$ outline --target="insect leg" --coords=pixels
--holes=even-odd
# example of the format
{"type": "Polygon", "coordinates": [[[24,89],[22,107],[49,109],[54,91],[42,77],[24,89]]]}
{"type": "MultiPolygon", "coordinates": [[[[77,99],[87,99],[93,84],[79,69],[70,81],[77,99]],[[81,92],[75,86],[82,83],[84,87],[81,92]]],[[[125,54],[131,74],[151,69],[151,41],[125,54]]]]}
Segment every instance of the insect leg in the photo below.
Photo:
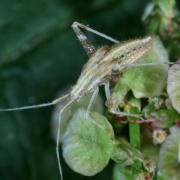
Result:
{"type": "Polygon", "coordinates": [[[93,33],[108,40],[113,42],[114,43],[119,43],[119,41],[107,35],[96,30],[89,27],[78,22],[74,22],[72,26],[75,25],[77,27],[79,27],[93,33]]]}
{"type": "Polygon", "coordinates": [[[32,109],[41,108],[51,106],[56,104],[64,100],[68,97],[69,97],[69,94],[67,94],[50,102],[41,104],[37,104],[28,106],[24,106],[15,108],[10,108],[0,109],[0,112],[16,111],[18,111],[32,109]]]}
{"type": "Polygon", "coordinates": [[[116,115],[120,117],[127,116],[138,118],[141,118],[143,116],[140,114],[135,114],[124,112],[119,111],[115,110],[112,108],[110,110],[111,113],[116,115]]]}
{"type": "MultiPolygon", "coordinates": [[[[115,110],[113,107],[110,107],[109,109],[111,113],[121,117],[124,116],[129,116],[139,118],[142,116],[138,114],[136,114],[128,113],[115,110]]],[[[105,93],[107,101],[110,101],[111,97],[110,90],[109,82],[108,81],[105,85],[105,93]]],[[[110,104],[112,103],[107,103],[110,104]]]]}
{"type": "Polygon", "coordinates": [[[90,42],[86,36],[81,30],[79,24],[80,23],[75,22],[71,25],[73,26],[71,26],[77,37],[81,43],[84,49],[89,56],[95,52],[95,49],[91,42],[90,42]]]}
{"type": "MultiPolygon", "coordinates": [[[[152,120],[145,120],[141,118],[143,117],[139,114],[134,114],[123,112],[117,111],[113,109],[115,108],[111,107],[110,110],[110,112],[116,115],[121,117],[124,116],[129,116],[139,118],[139,120],[124,121],[126,122],[124,123],[139,123],[137,124],[145,123],[149,123],[154,121],[152,120]]],[[[110,86],[108,81],[105,85],[105,93],[107,101],[110,101],[111,97],[110,92],[110,86]]]]}
{"type": "Polygon", "coordinates": [[[105,95],[108,102],[111,98],[110,87],[110,85],[108,81],[107,84],[106,82],[104,88],[105,86],[105,95]]]}
{"type": "Polygon", "coordinates": [[[71,100],[61,109],[59,113],[58,128],[57,132],[56,147],[56,153],[58,164],[59,172],[61,180],[63,180],[63,174],[60,160],[59,149],[60,135],[60,126],[61,118],[62,114],[66,108],[72,104],[75,100],[73,99],[71,100]]]}
{"type": "Polygon", "coordinates": [[[119,43],[119,41],[113,38],[95,30],[89,27],[84,25],[77,22],[75,22],[72,24],[72,28],[75,33],[77,37],[81,43],[84,49],[89,56],[96,51],[95,50],[95,49],[91,42],[90,42],[86,36],[81,30],[80,28],[84,29],[95,34],[104,38],[115,43],[119,43]]]}
{"type": "Polygon", "coordinates": [[[87,118],[88,117],[92,106],[98,94],[99,90],[98,86],[93,93],[87,108],[86,117],[87,118]]]}
{"type": "Polygon", "coordinates": [[[140,124],[147,123],[151,123],[155,121],[154,119],[144,120],[145,119],[142,119],[138,120],[130,120],[125,122],[131,123],[140,124]]]}

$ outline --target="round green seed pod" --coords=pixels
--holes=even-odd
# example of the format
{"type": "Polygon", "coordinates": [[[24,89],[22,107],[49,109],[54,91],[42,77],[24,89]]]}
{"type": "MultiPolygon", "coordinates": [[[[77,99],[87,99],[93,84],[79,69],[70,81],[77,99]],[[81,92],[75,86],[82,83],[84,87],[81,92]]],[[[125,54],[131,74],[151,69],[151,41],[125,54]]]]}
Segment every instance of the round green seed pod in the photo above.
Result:
{"type": "MultiPolygon", "coordinates": [[[[168,71],[168,64],[164,64],[160,65],[145,66],[134,68],[130,68],[123,76],[124,80],[129,88],[133,91],[133,93],[136,98],[147,97],[151,97],[160,95],[165,87],[167,79],[168,71]]],[[[169,62],[168,57],[168,55],[163,45],[159,39],[160,38],[154,37],[153,36],[153,41],[151,50],[138,62],[139,64],[148,63],[167,63],[169,62]]]]}
{"type": "Polygon", "coordinates": [[[115,166],[113,170],[113,178],[111,179],[116,180],[132,180],[133,178],[132,170],[127,168],[128,167],[124,167],[118,164],[116,165],[115,166]]]}
{"type": "Polygon", "coordinates": [[[168,78],[167,91],[171,102],[174,108],[180,113],[180,61],[178,61],[176,65],[175,63],[169,70],[168,74],[168,78]]]}
{"type": "Polygon", "coordinates": [[[164,180],[171,180],[169,179],[175,180],[179,180],[180,178],[180,128],[176,127],[174,127],[170,129],[171,131],[171,133],[167,138],[161,147],[160,151],[159,164],[159,169],[163,176],[164,180]]]}
{"type": "Polygon", "coordinates": [[[113,106],[118,107],[119,105],[123,105],[125,97],[129,91],[130,90],[131,90],[136,98],[147,98],[151,97],[158,96],[161,94],[165,87],[167,82],[168,68],[169,67],[168,62],[169,62],[168,55],[164,47],[159,38],[155,37],[153,37],[152,47],[149,52],[144,55],[137,63],[138,64],[142,64],[153,63],[154,65],[149,66],[129,67],[122,75],[117,82],[112,94],[112,102],[113,106]],[[158,64],[161,63],[163,64],[158,64]]]}
{"type": "Polygon", "coordinates": [[[114,133],[111,125],[105,117],[98,113],[92,112],[88,117],[86,109],[79,109],[73,116],[69,123],[63,138],[63,156],[66,162],[72,170],[83,175],[88,176],[92,176],[103,170],[103,169],[108,163],[110,158],[113,151],[114,141],[114,133]]]}
{"type": "MultiPolygon", "coordinates": [[[[83,96],[80,100],[75,102],[64,110],[64,112],[62,113],[60,125],[60,143],[62,143],[62,138],[66,130],[68,124],[73,115],[77,110],[78,109],[84,107],[82,108],[87,108],[88,105],[91,98],[92,94],[90,94],[86,96],[83,96]]],[[[54,112],[53,110],[51,125],[51,130],[53,139],[56,141],[58,126],[59,122],[59,113],[60,111],[64,106],[66,102],[61,102],[63,103],[60,103],[56,106],[54,112]]],[[[100,95],[98,95],[92,107],[92,110],[94,110],[97,112],[102,113],[103,111],[103,103],[102,99],[100,95]]]]}

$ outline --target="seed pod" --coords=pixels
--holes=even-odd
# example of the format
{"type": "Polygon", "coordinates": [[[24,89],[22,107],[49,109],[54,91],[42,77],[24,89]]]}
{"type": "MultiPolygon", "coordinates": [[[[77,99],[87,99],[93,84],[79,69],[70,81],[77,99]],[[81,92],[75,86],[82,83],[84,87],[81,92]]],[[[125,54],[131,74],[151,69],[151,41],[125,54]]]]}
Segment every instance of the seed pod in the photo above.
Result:
{"type": "MultiPolygon", "coordinates": [[[[167,79],[168,65],[169,64],[164,64],[160,65],[148,66],[133,68],[131,69],[125,73],[123,78],[127,79],[126,83],[128,87],[132,90],[136,98],[147,97],[151,97],[160,95],[166,84],[167,79]]],[[[169,62],[167,53],[160,40],[159,39],[154,37],[152,48],[139,62],[139,64],[144,63],[165,63],[169,62]]]]}
{"type": "MultiPolygon", "coordinates": [[[[67,107],[63,113],[62,114],[60,125],[60,143],[62,142],[62,138],[66,130],[67,126],[75,111],[78,111],[76,110],[83,107],[86,108],[88,106],[90,99],[92,95],[92,94],[82,97],[79,101],[74,102],[71,106],[67,107]]],[[[58,125],[59,117],[59,113],[62,108],[63,108],[64,104],[63,102],[57,105],[53,113],[51,127],[52,135],[53,139],[55,139],[56,141],[58,125]]],[[[91,109],[101,113],[103,112],[103,104],[102,99],[100,95],[98,95],[91,109]]]]}
{"type": "Polygon", "coordinates": [[[180,136],[180,128],[176,127],[174,127],[170,129],[171,133],[167,138],[161,147],[160,151],[159,164],[159,169],[161,172],[164,178],[164,180],[174,179],[175,180],[179,180],[180,178],[180,141],[179,142],[180,136]]]}
{"type": "Polygon", "coordinates": [[[180,113],[180,61],[178,61],[176,65],[175,63],[169,70],[168,74],[168,78],[167,91],[172,104],[175,109],[180,113]]]}
{"type": "Polygon", "coordinates": [[[127,168],[122,167],[122,166],[118,164],[116,165],[115,166],[113,170],[113,180],[132,180],[133,178],[132,170],[127,168]]]}
{"type": "Polygon", "coordinates": [[[144,66],[136,67],[129,67],[129,69],[123,73],[118,82],[116,87],[114,89],[112,96],[112,103],[116,108],[118,101],[117,103],[117,99],[120,99],[120,103],[123,104],[123,99],[130,89],[133,93],[136,98],[149,97],[159,96],[162,92],[165,87],[167,81],[168,67],[168,55],[164,47],[158,37],[153,37],[153,41],[151,50],[143,57],[138,61],[138,64],[157,63],[163,63],[159,65],[144,66]]]}
{"type": "Polygon", "coordinates": [[[79,109],[73,116],[68,126],[63,138],[63,156],[66,162],[70,167],[74,171],[86,176],[92,176],[96,174],[102,170],[108,163],[112,153],[114,144],[114,133],[111,125],[106,118],[98,113],[93,112],[87,117],[87,111],[83,109],[79,109]]]}

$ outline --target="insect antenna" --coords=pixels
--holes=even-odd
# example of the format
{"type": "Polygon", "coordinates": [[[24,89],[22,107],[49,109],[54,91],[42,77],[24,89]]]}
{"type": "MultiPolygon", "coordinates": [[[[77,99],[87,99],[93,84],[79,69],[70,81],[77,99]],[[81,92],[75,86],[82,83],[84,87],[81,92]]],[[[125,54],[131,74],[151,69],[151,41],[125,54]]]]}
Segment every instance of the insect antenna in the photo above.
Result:
{"type": "Polygon", "coordinates": [[[162,65],[163,64],[172,65],[176,63],[174,62],[153,62],[155,63],[151,62],[153,63],[143,63],[129,64],[124,66],[133,67],[137,67],[150,66],[162,65]]]}
{"type": "Polygon", "coordinates": [[[52,106],[68,98],[69,96],[69,94],[67,94],[50,102],[46,103],[38,104],[27,106],[18,107],[14,108],[6,108],[2,109],[1,107],[0,112],[17,111],[19,111],[31,109],[41,108],[45,107],[52,106]]]}
{"type": "Polygon", "coordinates": [[[60,135],[60,130],[61,126],[60,128],[61,122],[60,124],[61,120],[62,114],[66,108],[72,104],[75,100],[76,99],[72,99],[68,101],[60,111],[59,113],[58,126],[57,134],[56,143],[56,154],[58,163],[59,173],[61,180],[63,180],[63,174],[61,164],[59,150],[60,135]]]}

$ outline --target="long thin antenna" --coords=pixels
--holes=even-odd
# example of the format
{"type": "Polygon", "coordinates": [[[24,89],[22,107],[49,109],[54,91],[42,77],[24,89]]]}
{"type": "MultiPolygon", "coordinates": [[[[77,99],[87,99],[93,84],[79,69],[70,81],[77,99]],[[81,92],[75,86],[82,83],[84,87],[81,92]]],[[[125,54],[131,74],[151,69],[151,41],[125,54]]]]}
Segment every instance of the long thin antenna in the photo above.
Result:
{"type": "Polygon", "coordinates": [[[153,62],[151,63],[139,63],[126,65],[124,66],[132,67],[136,67],[149,66],[153,66],[165,64],[171,65],[176,63],[174,62],[153,62]]]}
{"type": "Polygon", "coordinates": [[[18,107],[14,108],[10,108],[0,109],[0,112],[16,111],[26,110],[30,109],[41,108],[51,106],[56,104],[67,98],[69,95],[70,94],[67,94],[50,102],[46,103],[39,104],[27,106],[18,107]]]}
{"type": "Polygon", "coordinates": [[[61,164],[59,152],[59,148],[60,136],[60,126],[61,122],[60,124],[61,120],[62,114],[65,109],[75,101],[76,100],[72,99],[60,110],[59,114],[58,127],[57,133],[56,146],[56,152],[58,164],[59,172],[61,180],[63,180],[63,174],[61,164]]]}

